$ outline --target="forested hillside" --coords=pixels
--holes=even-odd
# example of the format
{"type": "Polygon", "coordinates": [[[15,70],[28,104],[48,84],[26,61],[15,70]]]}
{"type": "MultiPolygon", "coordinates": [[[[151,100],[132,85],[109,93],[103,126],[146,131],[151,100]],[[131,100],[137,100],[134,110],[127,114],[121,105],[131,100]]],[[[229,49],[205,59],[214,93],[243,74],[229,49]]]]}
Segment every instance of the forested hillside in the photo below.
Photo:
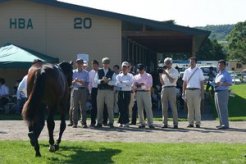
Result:
{"type": "Polygon", "coordinates": [[[204,27],[195,27],[195,28],[211,31],[211,33],[209,37],[212,40],[217,39],[215,40],[221,41],[225,41],[226,39],[226,37],[231,31],[234,26],[235,25],[208,25],[204,27]]]}

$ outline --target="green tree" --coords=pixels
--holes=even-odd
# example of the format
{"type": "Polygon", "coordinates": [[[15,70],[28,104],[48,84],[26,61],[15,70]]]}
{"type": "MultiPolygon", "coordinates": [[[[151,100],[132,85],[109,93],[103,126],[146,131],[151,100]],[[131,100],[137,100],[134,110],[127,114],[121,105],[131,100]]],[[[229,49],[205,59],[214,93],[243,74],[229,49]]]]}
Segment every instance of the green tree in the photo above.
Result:
{"type": "Polygon", "coordinates": [[[198,60],[214,60],[225,59],[226,57],[226,55],[224,51],[223,52],[223,47],[216,41],[218,40],[214,40],[206,39],[204,43],[198,52],[196,56],[197,56],[198,60]]]}
{"type": "Polygon", "coordinates": [[[242,22],[240,22],[235,25],[233,29],[229,34],[227,37],[228,44],[227,49],[229,57],[229,59],[241,61],[242,63],[246,63],[246,21],[242,22]]]}

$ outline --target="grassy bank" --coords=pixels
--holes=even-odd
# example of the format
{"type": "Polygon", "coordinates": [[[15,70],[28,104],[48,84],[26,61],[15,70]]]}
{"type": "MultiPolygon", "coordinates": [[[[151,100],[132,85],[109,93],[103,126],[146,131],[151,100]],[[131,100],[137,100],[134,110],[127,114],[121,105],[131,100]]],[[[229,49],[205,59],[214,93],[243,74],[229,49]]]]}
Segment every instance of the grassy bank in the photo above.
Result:
{"type": "Polygon", "coordinates": [[[63,142],[59,151],[55,153],[48,152],[48,147],[47,142],[41,142],[41,148],[42,158],[34,158],[34,151],[28,141],[0,141],[0,163],[12,163],[10,164],[29,163],[33,164],[36,163],[90,163],[129,163],[203,163],[234,163],[238,164],[246,162],[246,144],[224,144],[212,143],[202,144],[180,143],[175,144],[155,143],[118,143],[112,142],[108,143],[88,142],[63,142]]]}

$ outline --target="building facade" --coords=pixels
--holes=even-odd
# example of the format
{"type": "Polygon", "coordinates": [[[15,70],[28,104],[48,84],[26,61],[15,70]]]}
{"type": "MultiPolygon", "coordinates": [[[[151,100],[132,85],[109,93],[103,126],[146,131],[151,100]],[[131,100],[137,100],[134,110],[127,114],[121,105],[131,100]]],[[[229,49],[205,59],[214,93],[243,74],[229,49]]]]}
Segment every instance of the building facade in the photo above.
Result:
{"type": "MultiPolygon", "coordinates": [[[[208,38],[209,32],[192,28],[176,25],[172,22],[161,22],[119,14],[101,10],[70,4],[53,0],[46,1],[42,0],[0,0],[0,46],[10,43],[37,51],[38,52],[57,58],[61,61],[68,61],[75,60],[77,54],[85,53],[90,55],[89,60],[97,59],[101,62],[101,58],[106,56],[110,58],[112,64],[119,64],[124,60],[130,60],[133,64],[141,62],[150,67],[157,65],[156,59],[157,53],[164,52],[187,52],[193,55],[198,51],[204,39],[208,38]]],[[[16,70],[18,73],[11,74],[11,80],[21,78],[27,70],[16,70]]],[[[0,71],[1,76],[9,76],[12,70],[5,69],[0,71]]]]}

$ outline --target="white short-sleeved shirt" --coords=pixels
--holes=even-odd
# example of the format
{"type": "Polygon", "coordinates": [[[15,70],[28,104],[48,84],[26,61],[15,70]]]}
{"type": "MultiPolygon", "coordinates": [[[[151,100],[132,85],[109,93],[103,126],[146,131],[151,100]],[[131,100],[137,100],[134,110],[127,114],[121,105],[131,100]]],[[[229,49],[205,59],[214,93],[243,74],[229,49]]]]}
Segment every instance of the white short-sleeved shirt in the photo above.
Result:
{"type": "Polygon", "coordinates": [[[179,76],[179,72],[174,68],[170,68],[172,69],[167,70],[169,69],[164,70],[170,75],[168,76],[170,76],[175,80],[172,82],[171,83],[166,74],[162,74],[161,77],[163,79],[164,85],[162,86],[176,86],[176,83],[179,76]]]}
{"type": "Polygon", "coordinates": [[[200,82],[205,80],[204,79],[203,73],[201,69],[197,67],[194,67],[192,70],[191,67],[189,67],[189,68],[185,70],[183,78],[183,81],[186,81],[186,83],[194,71],[196,71],[187,84],[186,88],[201,88],[200,82]]]}

